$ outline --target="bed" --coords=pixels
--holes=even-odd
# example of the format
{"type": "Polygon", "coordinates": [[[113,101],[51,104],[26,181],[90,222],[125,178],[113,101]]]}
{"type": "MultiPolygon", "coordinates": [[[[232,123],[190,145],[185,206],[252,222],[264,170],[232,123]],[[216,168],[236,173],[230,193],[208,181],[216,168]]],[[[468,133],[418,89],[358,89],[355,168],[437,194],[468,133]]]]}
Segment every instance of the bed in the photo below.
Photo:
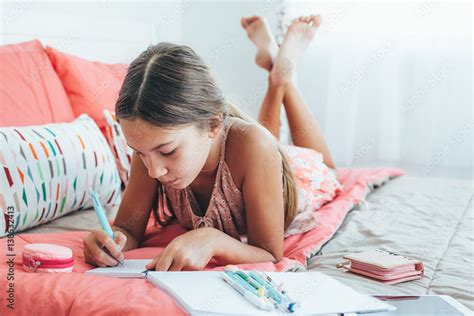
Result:
{"type": "MultiPolygon", "coordinates": [[[[472,182],[465,180],[438,178],[424,178],[406,175],[394,179],[376,189],[366,197],[366,202],[354,207],[348,214],[333,237],[322,246],[307,262],[307,270],[323,272],[347,284],[363,293],[382,294],[408,294],[412,295],[431,294],[449,295],[472,310],[474,306],[474,277],[472,271],[474,264],[474,254],[472,188],[472,182]],[[344,253],[357,252],[374,248],[380,248],[410,256],[411,255],[422,259],[425,267],[425,277],[419,280],[393,285],[386,285],[337,269],[336,264],[340,262],[344,253]]],[[[51,222],[29,230],[23,233],[54,233],[78,230],[90,230],[100,228],[93,210],[83,210],[55,220],[51,222]]],[[[109,209],[109,218],[114,218],[118,208],[109,209]]]]}
{"type": "MultiPolygon", "coordinates": [[[[338,223],[334,235],[311,253],[304,267],[295,265],[293,270],[321,271],[364,293],[391,294],[443,294],[451,296],[472,310],[474,306],[474,257],[472,181],[440,178],[424,178],[406,175],[395,178],[380,186],[370,188],[372,192],[366,196],[366,202],[352,206],[342,222],[338,223]],[[362,251],[375,248],[379,248],[420,258],[425,265],[425,277],[420,280],[389,286],[342,271],[335,267],[345,253],[362,251]]],[[[21,266],[18,266],[17,283],[17,310],[10,314],[60,314],[83,315],[86,307],[88,314],[103,314],[102,304],[113,303],[120,294],[128,299],[120,302],[124,307],[108,311],[110,315],[125,314],[139,314],[136,305],[156,304],[157,292],[151,285],[143,284],[144,280],[130,280],[114,283],[106,288],[107,279],[85,279],[77,272],[63,279],[58,278],[48,281],[49,276],[21,274],[21,266]],[[96,286],[101,286],[112,298],[104,297],[102,302],[88,293],[96,286]],[[49,284],[39,292],[33,292],[29,286],[35,284],[49,284]],[[136,287],[137,291],[120,293],[133,287],[125,287],[125,281],[136,287]],[[71,286],[70,295],[64,290],[66,282],[71,286]],[[41,302],[37,306],[30,302],[41,302]]],[[[28,10],[22,14],[23,19],[12,19],[3,42],[15,42],[21,40],[29,40],[36,34],[49,34],[41,37],[50,45],[62,47],[83,57],[101,60],[118,60],[138,54],[149,42],[157,42],[147,23],[129,23],[124,20],[88,21],[89,28],[84,28],[81,18],[75,18],[75,23],[68,23],[72,16],[65,17],[63,12],[44,14],[28,10]],[[43,23],[45,17],[59,25],[76,25],[71,27],[51,28],[43,23]],[[36,26],[34,32],[29,27],[32,23],[36,26]],[[91,30],[103,30],[97,34],[91,30]]],[[[64,233],[64,241],[74,248],[76,256],[80,255],[81,239],[88,231],[100,228],[93,209],[84,209],[22,232],[16,246],[17,258],[26,238],[31,242],[40,235],[64,233]]],[[[2,294],[0,298],[4,299],[4,270],[0,270],[2,294]]],[[[117,207],[108,210],[109,219],[113,219],[117,211],[117,207]]],[[[170,306],[171,299],[165,297],[159,306],[170,306]]],[[[28,105],[28,113],[33,117],[32,103],[19,100],[28,105]]],[[[4,258],[5,247],[0,238],[0,255],[4,258]]],[[[131,250],[130,257],[139,257],[138,252],[131,250]]],[[[55,85],[54,89],[64,89],[55,85]]],[[[0,314],[4,314],[1,304],[0,314]]],[[[6,121],[7,126],[14,124],[6,121]]]]}
{"type": "Polygon", "coordinates": [[[340,280],[363,293],[406,294],[416,295],[425,294],[442,294],[451,296],[472,310],[474,306],[474,277],[472,268],[474,268],[473,205],[472,181],[438,178],[425,178],[410,176],[403,176],[393,180],[376,190],[367,197],[367,204],[357,208],[350,212],[336,233],[308,263],[308,269],[323,272],[340,280]],[[420,280],[393,285],[385,285],[348,273],[344,273],[334,267],[345,253],[362,251],[374,248],[382,248],[397,253],[421,258],[425,268],[425,276],[420,280]]]}

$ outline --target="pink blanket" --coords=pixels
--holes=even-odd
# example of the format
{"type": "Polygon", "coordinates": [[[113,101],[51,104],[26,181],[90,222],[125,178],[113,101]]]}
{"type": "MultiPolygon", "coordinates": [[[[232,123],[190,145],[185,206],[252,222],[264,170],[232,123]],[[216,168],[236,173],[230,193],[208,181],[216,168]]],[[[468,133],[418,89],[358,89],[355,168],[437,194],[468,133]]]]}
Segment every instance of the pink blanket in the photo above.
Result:
{"type": "MultiPolygon", "coordinates": [[[[83,272],[94,267],[84,262],[83,251],[83,240],[88,231],[79,231],[56,234],[21,234],[14,237],[14,244],[7,244],[8,238],[0,239],[0,254],[2,258],[0,265],[0,297],[2,302],[0,308],[0,315],[28,315],[33,313],[49,315],[67,314],[72,315],[120,315],[124,314],[145,315],[156,313],[170,315],[184,314],[183,310],[164,292],[143,279],[115,279],[107,277],[83,275],[83,272]],[[66,246],[72,249],[75,257],[73,273],[55,274],[38,274],[23,272],[21,260],[21,251],[26,244],[35,242],[50,243],[66,246]],[[7,309],[8,297],[14,302],[14,310],[7,309]],[[12,246],[15,257],[7,257],[8,246],[12,246]],[[14,258],[10,268],[7,262],[9,258],[14,258]],[[6,291],[13,287],[13,294],[6,291]],[[14,286],[8,286],[12,281],[14,286]]],[[[318,228],[303,234],[291,236],[285,240],[285,258],[275,264],[268,262],[240,265],[241,268],[268,271],[285,271],[296,268],[304,268],[308,258],[315,254],[335,233],[350,210],[356,205],[361,203],[374,186],[378,186],[392,178],[405,174],[401,169],[378,168],[374,169],[340,169],[337,176],[344,187],[343,193],[314,213],[318,223],[318,228]]],[[[160,230],[155,229],[149,224],[142,247],[125,253],[125,259],[140,258],[153,258],[163,249],[172,238],[184,232],[183,228],[176,224],[160,230]]],[[[223,269],[212,260],[206,269],[223,269]]]]}

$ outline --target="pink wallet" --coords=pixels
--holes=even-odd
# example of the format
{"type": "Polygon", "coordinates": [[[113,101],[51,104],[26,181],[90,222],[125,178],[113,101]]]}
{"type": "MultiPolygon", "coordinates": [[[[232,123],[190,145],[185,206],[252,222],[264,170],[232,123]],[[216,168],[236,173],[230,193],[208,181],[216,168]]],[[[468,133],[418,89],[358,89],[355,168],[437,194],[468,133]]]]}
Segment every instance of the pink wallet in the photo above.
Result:
{"type": "Polygon", "coordinates": [[[416,259],[376,249],[364,252],[351,254],[342,257],[348,260],[350,260],[337,265],[338,268],[343,268],[350,272],[362,275],[379,281],[391,285],[422,278],[424,274],[424,270],[423,263],[416,259]]]}
{"type": "Polygon", "coordinates": [[[53,244],[33,243],[25,246],[22,251],[23,269],[28,272],[36,272],[55,273],[70,272],[73,270],[74,260],[72,251],[69,248],[53,244]]]}

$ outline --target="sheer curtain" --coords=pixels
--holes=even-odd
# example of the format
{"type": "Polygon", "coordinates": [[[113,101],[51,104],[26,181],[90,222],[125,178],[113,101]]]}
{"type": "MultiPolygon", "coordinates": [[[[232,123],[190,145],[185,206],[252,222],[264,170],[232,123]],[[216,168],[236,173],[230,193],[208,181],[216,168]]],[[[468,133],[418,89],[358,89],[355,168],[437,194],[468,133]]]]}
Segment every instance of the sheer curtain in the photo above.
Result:
{"type": "MultiPolygon", "coordinates": [[[[286,1],[280,25],[287,25],[292,18],[302,14],[319,13],[323,19],[323,23],[314,41],[298,65],[298,86],[319,122],[338,167],[389,165],[407,167],[416,174],[426,176],[435,176],[443,171],[472,176],[473,139],[472,72],[472,3],[439,3],[435,2],[393,3],[339,3],[286,1]]],[[[289,132],[284,120],[283,134],[289,132]]]]}

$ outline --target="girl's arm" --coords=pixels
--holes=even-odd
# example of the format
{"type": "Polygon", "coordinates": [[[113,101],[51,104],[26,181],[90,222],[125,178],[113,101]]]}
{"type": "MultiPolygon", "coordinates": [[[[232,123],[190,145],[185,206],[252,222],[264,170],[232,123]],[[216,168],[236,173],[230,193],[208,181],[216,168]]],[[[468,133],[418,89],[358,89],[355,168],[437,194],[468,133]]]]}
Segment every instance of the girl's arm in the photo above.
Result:
{"type": "Polygon", "coordinates": [[[123,195],[119,210],[112,226],[113,231],[122,231],[127,237],[127,241],[123,249],[125,251],[139,247],[143,240],[144,234],[150,215],[153,204],[153,200],[157,197],[157,188],[158,182],[149,176],[147,170],[139,156],[134,152],[132,156],[131,163],[130,178],[123,195]]]}
{"type": "Polygon", "coordinates": [[[244,171],[242,190],[246,212],[248,244],[243,243],[215,228],[207,227],[191,230],[175,238],[159,255],[146,265],[146,269],[154,269],[161,271],[202,270],[213,257],[221,264],[237,264],[261,262],[278,261],[283,257],[284,223],[284,209],[282,175],[282,159],[279,153],[277,143],[271,134],[265,129],[254,126],[250,126],[242,132],[239,150],[239,160],[244,171]]]}
{"type": "Polygon", "coordinates": [[[267,261],[276,262],[281,258],[276,258],[273,254],[266,250],[258,247],[243,243],[216,229],[214,229],[215,240],[214,247],[214,257],[221,265],[232,264],[252,263],[259,262],[269,262],[267,261]]]}
{"type": "Polygon", "coordinates": [[[215,255],[218,260],[227,263],[240,263],[266,261],[279,261],[283,256],[284,228],[284,205],[282,175],[282,158],[278,150],[278,145],[270,133],[266,130],[257,126],[250,126],[243,132],[242,141],[240,160],[245,169],[242,189],[246,213],[247,224],[248,244],[240,242],[222,233],[217,242],[217,250],[215,255]]]}
{"type": "Polygon", "coordinates": [[[250,125],[238,131],[242,135],[236,135],[235,140],[239,155],[239,164],[243,171],[242,191],[246,214],[248,244],[243,243],[215,228],[207,227],[191,230],[175,238],[159,255],[146,265],[146,269],[154,269],[162,271],[202,270],[213,257],[221,264],[240,264],[260,262],[275,262],[281,260],[283,256],[284,236],[284,204],[282,174],[282,158],[278,150],[278,144],[272,134],[261,126],[250,125]]]}

